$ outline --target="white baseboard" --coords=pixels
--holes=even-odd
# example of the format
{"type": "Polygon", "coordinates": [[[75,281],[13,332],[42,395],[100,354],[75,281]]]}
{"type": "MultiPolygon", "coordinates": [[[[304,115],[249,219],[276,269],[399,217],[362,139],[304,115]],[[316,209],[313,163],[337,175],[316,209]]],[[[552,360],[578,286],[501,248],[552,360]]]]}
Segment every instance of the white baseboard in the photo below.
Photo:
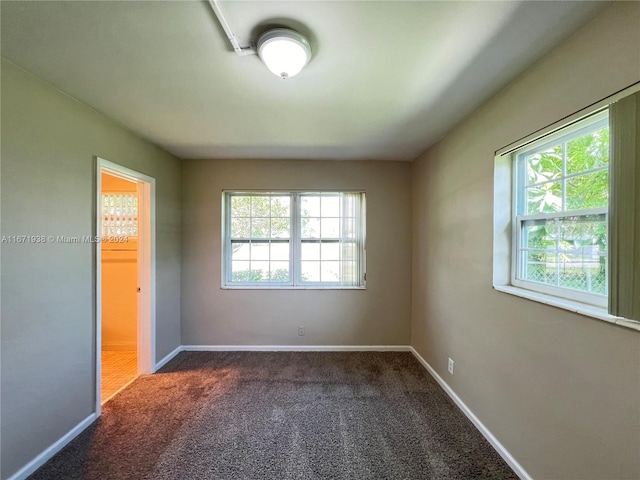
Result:
{"type": "Polygon", "coordinates": [[[411,347],[406,345],[305,345],[182,345],[183,351],[269,351],[277,352],[282,351],[309,352],[329,352],[352,351],[384,351],[407,352],[411,351],[411,347]]]}
{"type": "Polygon", "coordinates": [[[153,373],[154,373],[161,368],[171,360],[179,353],[184,350],[184,346],[179,346],[171,352],[158,362],[156,363],[155,368],[153,373]]]}
{"type": "Polygon", "coordinates": [[[425,368],[455,403],[469,419],[497,452],[514,471],[521,480],[534,480],[526,471],[508,451],[504,446],[477,417],[452,389],[413,347],[410,347],[410,351],[425,368]]]}
{"type": "Polygon", "coordinates": [[[95,421],[97,419],[95,412],[87,417],[74,427],[62,437],[46,449],[36,457],[8,479],[9,480],[24,480],[32,474],[43,465],[77,436],[95,421]]]}
{"type": "Polygon", "coordinates": [[[387,351],[410,352],[412,347],[405,345],[351,345],[347,346],[333,345],[313,345],[309,346],[283,345],[181,345],[175,349],[158,362],[156,364],[154,373],[165,365],[179,353],[183,351],[298,351],[302,352],[309,351],[330,351],[334,352],[341,351],[387,351]]]}

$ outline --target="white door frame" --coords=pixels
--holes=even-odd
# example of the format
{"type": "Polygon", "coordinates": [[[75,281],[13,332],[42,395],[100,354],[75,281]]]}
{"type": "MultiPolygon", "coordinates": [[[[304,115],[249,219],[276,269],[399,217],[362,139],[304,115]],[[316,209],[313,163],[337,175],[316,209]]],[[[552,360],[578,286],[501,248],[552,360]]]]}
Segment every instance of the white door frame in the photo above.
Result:
{"type": "MultiPolygon", "coordinates": [[[[155,246],[155,179],[146,175],[96,156],[97,165],[96,174],[96,237],[102,237],[101,174],[105,173],[132,181],[138,185],[139,198],[138,215],[138,276],[140,290],[138,304],[138,372],[142,374],[155,373],[156,367],[155,355],[156,345],[156,269],[155,246]]],[[[101,415],[101,379],[102,311],[102,267],[101,242],[95,242],[96,266],[96,322],[95,343],[96,417],[101,415]]]]}

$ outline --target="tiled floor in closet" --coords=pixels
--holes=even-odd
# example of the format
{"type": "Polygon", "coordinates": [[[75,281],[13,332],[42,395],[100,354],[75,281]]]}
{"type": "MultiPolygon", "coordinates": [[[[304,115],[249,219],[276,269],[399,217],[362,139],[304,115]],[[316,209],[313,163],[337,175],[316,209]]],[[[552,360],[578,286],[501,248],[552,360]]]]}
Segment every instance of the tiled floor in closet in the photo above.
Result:
{"type": "Polygon", "coordinates": [[[103,403],[110,397],[130,381],[137,377],[137,355],[135,351],[102,351],[102,370],[101,401],[103,403]]]}

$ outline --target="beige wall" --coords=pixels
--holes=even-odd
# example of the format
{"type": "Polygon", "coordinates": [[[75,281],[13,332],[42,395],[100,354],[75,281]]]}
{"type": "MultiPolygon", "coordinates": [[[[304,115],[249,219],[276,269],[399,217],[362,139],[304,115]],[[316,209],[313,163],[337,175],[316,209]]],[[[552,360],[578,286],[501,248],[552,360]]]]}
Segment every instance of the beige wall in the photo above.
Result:
{"type": "Polygon", "coordinates": [[[116,244],[105,246],[103,243],[102,260],[102,325],[102,351],[137,351],[137,333],[138,329],[137,306],[138,295],[136,291],[138,284],[137,248],[118,249],[123,244],[116,244]],[[114,245],[117,249],[109,248],[114,245]]]}
{"type": "MultiPolygon", "coordinates": [[[[2,235],[95,235],[95,155],[156,178],[157,238],[157,359],[162,358],[180,344],[180,165],[178,159],[130,133],[107,118],[3,60],[2,80],[2,176],[1,181],[2,235]]],[[[94,355],[95,321],[95,254],[91,244],[48,244],[3,244],[1,254],[2,273],[1,338],[1,432],[2,478],[9,477],[94,411],[95,403],[94,355]]]]}
{"type": "Polygon", "coordinates": [[[411,257],[411,164],[402,162],[324,162],[225,160],[183,160],[182,233],[182,344],[226,345],[407,345],[410,337],[411,257]],[[365,189],[367,197],[367,290],[221,290],[221,194],[223,189],[365,189]],[[297,325],[306,326],[306,336],[298,336],[297,325]]]}
{"type": "Polygon", "coordinates": [[[640,477],[640,336],[637,332],[492,290],[493,151],[640,80],[640,3],[616,3],[483,106],[416,161],[413,167],[413,296],[412,345],[427,360],[517,460],[535,479],[635,479],[640,477]],[[446,361],[449,356],[455,359],[455,376],[447,374],[446,361]]]}

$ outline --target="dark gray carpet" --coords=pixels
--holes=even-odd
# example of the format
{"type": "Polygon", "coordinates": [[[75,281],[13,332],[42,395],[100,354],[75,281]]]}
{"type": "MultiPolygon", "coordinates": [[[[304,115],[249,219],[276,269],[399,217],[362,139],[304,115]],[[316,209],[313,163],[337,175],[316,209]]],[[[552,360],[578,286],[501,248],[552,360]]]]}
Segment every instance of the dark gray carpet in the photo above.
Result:
{"type": "Polygon", "coordinates": [[[191,352],[180,354],[157,374],[142,377],[104,406],[101,418],[33,475],[34,479],[279,479],[514,479],[518,478],[410,353],[191,352]]]}

